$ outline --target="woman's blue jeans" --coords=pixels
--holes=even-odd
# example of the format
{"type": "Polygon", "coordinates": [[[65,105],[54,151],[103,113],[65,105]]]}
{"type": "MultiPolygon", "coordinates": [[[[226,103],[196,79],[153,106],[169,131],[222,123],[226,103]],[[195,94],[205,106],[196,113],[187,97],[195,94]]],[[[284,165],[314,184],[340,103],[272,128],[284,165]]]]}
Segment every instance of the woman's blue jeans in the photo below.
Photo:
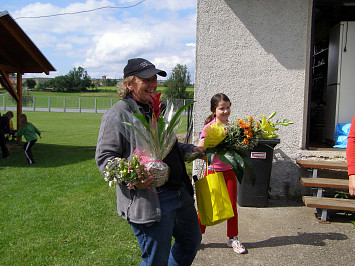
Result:
{"type": "Polygon", "coordinates": [[[193,198],[187,191],[185,187],[181,187],[179,190],[173,191],[160,188],[157,189],[162,214],[161,221],[149,225],[130,223],[132,229],[137,239],[142,252],[142,261],[141,265],[152,265],[157,266],[164,265],[191,265],[195,257],[201,241],[201,234],[193,198]],[[175,242],[171,248],[172,237],[175,237],[175,242]]]}

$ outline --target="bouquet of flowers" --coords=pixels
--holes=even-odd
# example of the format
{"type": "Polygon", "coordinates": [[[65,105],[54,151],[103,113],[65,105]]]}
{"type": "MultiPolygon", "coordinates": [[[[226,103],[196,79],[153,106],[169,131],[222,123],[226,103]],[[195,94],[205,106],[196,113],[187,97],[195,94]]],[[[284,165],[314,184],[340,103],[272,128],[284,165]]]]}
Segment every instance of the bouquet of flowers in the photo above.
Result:
{"type": "Polygon", "coordinates": [[[172,103],[165,108],[164,108],[160,99],[161,93],[155,95],[155,97],[151,97],[151,103],[150,107],[152,111],[152,117],[147,120],[146,119],[135,105],[133,105],[136,109],[135,113],[126,112],[125,122],[121,122],[119,129],[122,134],[132,143],[137,147],[134,153],[138,155],[148,171],[154,178],[152,185],[154,187],[160,187],[167,182],[169,174],[169,167],[162,161],[170,151],[177,140],[175,133],[181,122],[181,113],[190,105],[194,103],[192,102],[188,103],[175,112],[172,103]]]}
{"type": "Polygon", "coordinates": [[[229,124],[225,125],[219,122],[212,124],[205,129],[206,134],[205,139],[204,146],[208,160],[212,162],[215,156],[225,163],[231,165],[238,180],[241,184],[245,168],[249,172],[249,176],[251,179],[251,183],[254,184],[256,177],[255,171],[253,169],[252,164],[244,149],[251,149],[257,145],[258,141],[262,136],[260,125],[252,116],[248,116],[242,119],[233,118],[229,124]]]}
{"type": "Polygon", "coordinates": [[[110,187],[119,183],[125,183],[129,189],[134,189],[134,185],[145,180],[150,174],[143,163],[141,163],[141,158],[137,155],[133,155],[131,160],[129,161],[124,158],[119,158],[117,157],[113,160],[109,160],[106,166],[106,170],[104,172],[104,178],[106,182],[108,182],[110,187]]]}

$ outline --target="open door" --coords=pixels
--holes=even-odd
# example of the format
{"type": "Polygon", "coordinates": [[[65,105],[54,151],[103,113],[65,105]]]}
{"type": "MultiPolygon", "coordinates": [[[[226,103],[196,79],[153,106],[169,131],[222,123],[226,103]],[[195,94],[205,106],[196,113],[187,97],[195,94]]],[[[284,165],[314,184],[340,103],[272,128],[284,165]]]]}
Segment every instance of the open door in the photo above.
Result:
{"type": "MultiPolygon", "coordinates": [[[[336,49],[334,47],[334,29],[338,27],[343,21],[355,21],[355,1],[346,1],[314,0],[313,6],[311,48],[309,96],[306,149],[321,148],[331,148],[334,144],[334,137],[333,137],[336,122],[346,122],[338,120],[339,114],[339,105],[337,101],[340,93],[339,85],[341,81],[337,78],[333,79],[332,77],[340,75],[341,67],[339,60],[333,60],[332,55],[336,49]]],[[[341,105],[349,105],[342,107],[349,112],[349,108],[354,108],[354,104],[350,105],[348,101],[344,100],[341,105]]],[[[353,43],[348,40],[347,47],[355,52],[355,42],[353,43]]],[[[340,38],[346,38],[344,29],[340,38]]],[[[353,73],[352,76],[355,84],[355,76],[353,73]]],[[[344,45],[337,50],[344,49],[344,45]]]]}

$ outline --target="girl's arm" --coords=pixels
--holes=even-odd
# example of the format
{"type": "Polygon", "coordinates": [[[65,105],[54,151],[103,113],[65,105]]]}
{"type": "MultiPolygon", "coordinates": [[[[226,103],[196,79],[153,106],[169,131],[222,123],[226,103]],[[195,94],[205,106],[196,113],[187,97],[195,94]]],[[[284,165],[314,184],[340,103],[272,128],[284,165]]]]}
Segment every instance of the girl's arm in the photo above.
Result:
{"type": "Polygon", "coordinates": [[[197,144],[198,147],[202,147],[203,149],[204,145],[204,138],[206,135],[205,130],[208,125],[208,124],[204,126],[199,138],[199,140],[197,144]]]}
{"type": "Polygon", "coordinates": [[[15,135],[16,138],[21,137],[23,134],[23,127],[21,126],[18,130],[16,134],[15,135]]]}
{"type": "Polygon", "coordinates": [[[41,138],[41,132],[33,125],[34,128],[36,133],[37,133],[40,138],[41,138]]]}

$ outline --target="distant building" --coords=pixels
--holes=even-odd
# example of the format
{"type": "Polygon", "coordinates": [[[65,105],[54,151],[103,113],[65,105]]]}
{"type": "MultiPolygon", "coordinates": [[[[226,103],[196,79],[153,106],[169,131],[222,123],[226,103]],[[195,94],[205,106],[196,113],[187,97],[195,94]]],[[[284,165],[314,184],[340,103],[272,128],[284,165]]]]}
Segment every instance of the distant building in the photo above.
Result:
{"type": "Polygon", "coordinates": [[[23,78],[23,82],[24,82],[29,79],[31,79],[35,80],[36,84],[41,83],[43,83],[47,81],[51,80],[51,78],[45,77],[35,77],[31,78],[23,78]]]}

